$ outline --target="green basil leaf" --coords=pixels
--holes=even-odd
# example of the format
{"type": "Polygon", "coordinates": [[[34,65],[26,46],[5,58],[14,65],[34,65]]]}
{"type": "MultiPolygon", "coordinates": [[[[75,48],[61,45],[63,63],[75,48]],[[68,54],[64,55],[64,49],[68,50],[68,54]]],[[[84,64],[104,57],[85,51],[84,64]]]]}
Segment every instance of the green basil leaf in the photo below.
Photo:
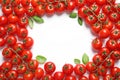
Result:
{"type": "Polygon", "coordinates": [[[72,18],[76,18],[77,17],[77,13],[71,12],[73,13],[70,13],[69,17],[72,18]]]}
{"type": "Polygon", "coordinates": [[[82,60],[83,64],[87,64],[89,62],[89,58],[87,54],[85,52],[82,57],[82,60]]]}
{"type": "Polygon", "coordinates": [[[37,54],[36,59],[40,64],[44,64],[45,63],[47,59],[43,56],[39,55],[38,56],[37,54]]]}
{"type": "Polygon", "coordinates": [[[30,17],[28,20],[29,22],[29,26],[32,30],[33,26],[33,21],[30,17]]]}
{"type": "Polygon", "coordinates": [[[78,17],[78,22],[81,27],[83,23],[83,22],[82,18],[78,17]]]}
{"type": "Polygon", "coordinates": [[[36,16],[31,17],[33,18],[35,22],[40,23],[44,23],[44,22],[43,18],[36,16]]]}
{"type": "Polygon", "coordinates": [[[80,64],[80,60],[78,59],[74,59],[74,63],[76,64],[80,64]]]}

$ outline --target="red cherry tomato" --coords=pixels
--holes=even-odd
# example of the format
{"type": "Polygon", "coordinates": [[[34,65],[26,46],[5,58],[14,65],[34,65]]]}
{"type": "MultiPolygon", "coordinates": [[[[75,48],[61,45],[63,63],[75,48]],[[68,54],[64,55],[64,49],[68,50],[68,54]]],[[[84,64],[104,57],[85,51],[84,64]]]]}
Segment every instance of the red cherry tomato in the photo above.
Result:
{"type": "Polygon", "coordinates": [[[20,17],[18,21],[19,28],[20,27],[25,27],[25,29],[28,25],[28,18],[24,16],[22,17],[20,17]]]}
{"type": "Polygon", "coordinates": [[[76,77],[72,75],[68,75],[70,76],[66,76],[65,79],[66,80],[76,80],[76,77]]]}
{"type": "Polygon", "coordinates": [[[6,46],[5,45],[5,39],[4,38],[0,38],[0,47],[6,46]]]}
{"type": "Polygon", "coordinates": [[[76,4],[74,0],[72,1],[68,1],[67,4],[67,8],[66,8],[68,12],[71,12],[75,9],[76,5],[76,4]]]}
{"type": "Polygon", "coordinates": [[[43,69],[39,67],[39,69],[38,67],[35,71],[35,78],[40,79],[44,76],[44,70],[43,69]]]}
{"type": "Polygon", "coordinates": [[[27,62],[31,60],[32,58],[32,52],[29,50],[23,50],[21,58],[22,56],[23,60],[27,61],[27,62]]]}
{"type": "Polygon", "coordinates": [[[0,37],[4,37],[6,34],[6,32],[5,27],[1,26],[0,27],[0,37]]]}
{"type": "Polygon", "coordinates": [[[115,50],[117,48],[117,44],[116,40],[110,39],[106,42],[106,47],[110,50],[115,50]]]}
{"type": "Polygon", "coordinates": [[[35,11],[38,16],[43,16],[45,13],[45,8],[44,10],[43,5],[39,5],[35,7],[35,11]]]}
{"type": "Polygon", "coordinates": [[[54,5],[50,4],[47,4],[46,9],[45,7],[46,13],[49,17],[50,16],[54,14],[55,10],[54,5]]]}
{"type": "Polygon", "coordinates": [[[69,75],[73,73],[73,65],[69,64],[65,64],[64,66],[63,64],[62,70],[64,74],[69,75]]]}
{"type": "Polygon", "coordinates": [[[106,47],[104,47],[100,49],[99,53],[102,57],[104,59],[110,54],[110,50],[106,47]]]}
{"type": "Polygon", "coordinates": [[[59,4],[59,2],[56,4],[57,8],[56,6],[55,10],[57,14],[62,14],[64,12],[65,8],[65,4],[61,2],[59,4]]]}
{"type": "Polygon", "coordinates": [[[93,38],[92,45],[93,49],[97,50],[101,49],[103,43],[102,42],[99,38],[95,38],[94,40],[93,38]]]}
{"type": "Polygon", "coordinates": [[[7,61],[6,61],[4,62],[3,62],[1,66],[1,70],[4,70],[2,71],[7,72],[11,70],[12,68],[12,63],[7,61]]]}
{"type": "Polygon", "coordinates": [[[98,34],[99,34],[99,37],[103,39],[108,37],[110,35],[110,31],[109,30],[105,28],[105,29],[100,30],[98,34]]]}
{"type": "Polygon", "coordinates": [[[108,79],[114,80],[113,76],[110,74],[106,74],[103,78],[103,80],[110,80],[108,79]]]}
{"type": "Polygon", "coordinates": [[[116,60],[120,60],[120,51],[118,50],[114,50],[111,56],[112,59],[116,60]]]}
{"type": "Polygon", "coordinates": [[[90,5],[90,9],[97,15],[99,14],[100,10],[100,6],[97,4],[94,3],[90,5]]]}
{"type": "Polygon", "coordinates": [[[101,55],[97,54],[93,56],[93,61],[96,65],[100,65],[103,61],[103,59],[101,55]]]}
{"type": "Polygon", "coordinates": [[[29,68],[35,70],[37,67],[38,69],[38,64],[39,64],[37,60],[30,60],[28,63],[29,68]]]}
{"type": "Polygon", "coordinates": [[[11,63],[14,65],[19,65],[22,61],[21,60],[18,56],[14,55],[13,55],[11,59],[11,63]]]}
{"type": "Polygon", "coordinates": [[[23,39],[23,46],[26,48],[31,48],[32,47],[34,42],[32,38],[31,37],[27,37],[23,39]]]}
{"type": "Polygon", "coordinates": [[[47,74],[43,76],[42,79],[43,80],[47,79],[50,80],[54,80],[53,76],[49,74],[47,74]]]}
{"type": "Polygon", "coordinates": [[[24,74],[23,76],[24,80],[33,80],[34,76],[35,75],[31,72],[29,71],[25,73],[24,74]]]}
{"type": "Polygon", "coordinates": [[[8,22],[8,18],[5,16],[0,16],[0,25],[2,26],[7,24],[8,22]]]}
{"type": "Polygon", "coordinates": [[[91,28],[91,29],[94,34],[98,34],[101,29],[101,24],[100,23],[96,23],[92,25],[91,28]]]}
{"type": "Polygon", "coordinates": [[[23,5],[25,7],[30,5],[31,1],[32,0],[21,0],[22,7],[23,5]]]}
{"type": "Polygon", "coordinates": [[[78,8],[79,8],[83,7],[86,3],[86,0],[83,0],[79,1],[81,0],[76,0],[76,4],[78,8]]]}
{"type": "Polygon", "coordinates": [[[111,72],[110,70],[111,75],[115,77],[116,78],[120,76],[120,68],[118,67],[115,67],[111,68],[111,72]]]}
{"type": "Polygon", "coordinates": [[[107,70],[104,66],[100,66],[99,68],[98,66],[98,74],[102,76],[105,76],[107,72],[107,70]]]}
{"type": "Polygon", "coordinates": [[[9,35],[15,35],[17,31],[17,27],[16,24],[9,24],[6,26],[6,30],[9,35]]]}
{"type": "Polygon", "coordinates": [[[113,59],[109,58],[104,62],[103,66],[104,65],[106,68],[110,68],[114,67],[115,62],[114,61],[113,59]]]}
{"type": "Polygon", "coordinates": [[[8,21],[11,23],[17,23],[18,21],[18,17],[14,14],[10,14],[8,17],[8,21]]]}
{"type": "Polygon", "coordinates": [[[93,25],[96,21],[97,23],[97,18],[93,15],[89,15],[85,18],[85,22],[89,25],[93,25]]]}
{"type": "Polygon", "coordinates": [[[9,5],[4,5],[6,6],[2,6],[2,11],[6,16],[10,15],[13,11],[11,6],[9,5]]]}
{"type": "Polygon", "coordinates": [[[57,80],[63,80],[65,75],[64,74],[63,72],[58,71],[54,73],[54,79],[57,80]]]}
{"type": "Polygon", "coordinates": [[[12,58],[13,53],[11,49],[7,47],[8,48],[4,48],[2,52],[2,55],[6,58],[12,58]]]}
{"type": "Polygon", "coordinates": [[[103,23],[103,28],[105,28],[109,30],[112,30],[113,26],[114,26],[112,22],[110,20],[106,20],[104,24],[103,23]]]}
{"type": "Polygon", "coordinates": [[[28,30],[25,28],[18,28],[17,34],[18,36],[18,38],[23,39],[27,37],[28,35],[28,30]]]}
{"type": "Polygon", "coordinates": [[[21,54],[23,52],[24,48],[22,43],[16,43],[13,47],[14,50],[19,54],[21,54]]]}
{"type": "Polygon", "coordinates": [[[78,79],[80,80],[87,80],[89,79],[85,76],[83,76],[78,79]]]}
{"type": "Polygon", "coordinates": [[[12,46],[16,44],[17,40],[15,36],[9,35],[8,35],[6,39],[6,42],[8,46],[12,46]]]}
{"type": "Polygon", "coordinates": [[[22,74],[26,72],[27,68],[25,64],[19,64],[16,69],[17,71],[17,73],[22,74]]]}
{"type": "Polygon", "coordinates": [[[21,2],[21,0],[13,0],[11,4],[13,7],[18,6],[21,2]]]}
{"type": "Polygon", "coordinates": [[[89,76],[89,80],[99,80],[99,78],[98,74],[94,73],[90,73],[89,76]]]}
{"type": "Polygon", "coordinates": [[[25,8],[19,5],[17,5],[14,9],[15,14],[18,16],[24,16],[25,14],[25,8]]]}
{"type": "Polygon", "coordinates": [[[96,70],[97,68],[97,66],[92,62],[88,62],[86,65],[86,69],[90,72],[92,72],[96,70]]]}
{"type": "Polygon", "coordinates": [[[17,79],[18,75],[16,71],[17,70],[10,70],[6,75],[9,80],[13,80],[17,79]]]}
{"type": "Polygon", "coordinates": [[[106,0],[96,0],[96,3],[101,6],[105,5],[107,2],[106,0]]]}

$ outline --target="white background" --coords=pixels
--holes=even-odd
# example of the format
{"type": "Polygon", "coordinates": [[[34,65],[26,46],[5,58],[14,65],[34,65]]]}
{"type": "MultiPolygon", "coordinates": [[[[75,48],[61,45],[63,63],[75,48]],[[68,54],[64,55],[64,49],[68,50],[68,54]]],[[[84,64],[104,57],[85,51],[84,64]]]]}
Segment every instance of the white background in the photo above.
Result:
{"type": "MultiPolygon", "coordinates": [[[[71,19],[68,14],[65,13],[60,16],[56,15],[49,17],[44,16],[43,18],[45,22],[42,24],[34,24],[34,28],[32,29],[31,30],[28,26],[29,34],[29,36],[33,38],[34,40],[34,44],[32,49],[33,55],[34,60],[37,55],[42,55],[46,57],[47,59],[47,61],[51,61],[55,63],[57,67],[57,70],[61,70],[62,66],[66,63],[69,63],[74,64],[74,60],[75,58],[79,58],[81,61],[82,64],[82,57],[83,53],[87,53],[90,58],[90,62],[92,59],[93,55],[97,54],[95,53],[97,52],[92,51],[91,46],[91,40],[95,38],[91,33],[89,27],[85,27],[87,26],[84,24],[81,26],[78,24],[77,19],[71,19]]],[[[0,63],[4,62],[3,61],[3,58],[1,53],[0,55],[0,63]]],[[[120,66],[120,60],[116,65],[116,66],[120,66]]],[[[0,50],[0,54],[1,52],[3,50],[0,50]]],[[[39,65],[42,66],[44,65],[39,65]]]]}

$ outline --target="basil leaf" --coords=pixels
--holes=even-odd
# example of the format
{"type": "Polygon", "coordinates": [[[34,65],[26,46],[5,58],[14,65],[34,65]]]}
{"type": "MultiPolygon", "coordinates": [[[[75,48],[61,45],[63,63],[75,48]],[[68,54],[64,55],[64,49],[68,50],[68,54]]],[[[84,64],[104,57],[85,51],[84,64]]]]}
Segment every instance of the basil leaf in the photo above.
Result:
{"type": "Polygon", "coordinates": [[[47,60],[44,56],[38,55],[37,57],[36,55],[36,59],[40,64],[44,64],[46,61],[47,60]]]}
{"type": "Polygon", "coordinates": [[[74,59],[74,63],[76,64],[80,64],[80,60],[78,59],[74,59]]]}
{"type": "Polygon", "coordinates": [[[35,16],[31,17],[33,18],[35,22],[40,23],[44,23],[44,21],[41,17],[35,16]]]}
{"type": "Polygon", "coordinates": [[[71,12],[73,13],[70,13],[69,17],[72,18],[76,18],[77,17],[77,13],[71,12]]]}
{"type": "Polygon", "coordinates": [[[33,21],[30,17],[28,20],[29,24],[29,26],[32,30],[33,26],[33,21]]]}
{"type": "Polygon", "coordinates": [[[82,57],[82,60],[83,64],[87,64],[89,62],[89,58],[87,54],[85,52],[82,57]]]}
{"type": "Polygon", "coordinates": [[[81,27],[83,23],[83,22],[82,18],[78,17],[78,22],[81,27]]]}

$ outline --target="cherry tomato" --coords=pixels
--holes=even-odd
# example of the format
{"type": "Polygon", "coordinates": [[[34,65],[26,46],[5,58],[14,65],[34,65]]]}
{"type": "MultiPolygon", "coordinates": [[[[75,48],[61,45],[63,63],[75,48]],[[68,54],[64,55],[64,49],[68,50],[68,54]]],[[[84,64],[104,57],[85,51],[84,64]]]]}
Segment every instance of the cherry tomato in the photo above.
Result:
{"type": "Polygon", "coordinates": [[[15,7],[14,10],[15,14],[18,16],[24,16],[25,14],[25,8],[19,5],[15,7]]]}
{"type": "Polygon", "coordinates": [[[65,64],[64,66],[63,64],[62,70],[64,74],[69,75],[73,73],[73,65],[69,64],[65,64]]]}
{"type": "Polygon", "coordinates": [[[89,80],[99,80],[99,78],[98,74],[94,73],[90,73],[89,76],[89,80]]]}
{"type": "Polygon", "coordinates": [[[35,71],[35,78],[40,79],[44,76],[44,70],[43,69],[39,67],[39,69],[38,67],[35,71]]]}
{"type": "Polygon", "coordinates": [[[86,69],[90,72],[92,72],[96,70],[97,66],[92,62],[88,62],[86,65],[86,69]]]}
{"type": "Polygon", "coordinates": [[[17,23],[18,21],[18,17],[14,14],[10,14],[8,17],[8,21],[11,23],[17,23]]]}
{"type": "Polygon", "coordinates": [[[43,6],[44,5],[39,5],[35,7],[35,11],[38,16],[43,16],[45,14],[45,10],[43,6]]]}
{"type": "Polygon", "coordinates": [[[4,38],[0,38],[0,47],[6,46],[5,45],[5,39],[4,38]]]}
{"type": "Polygon", "coordinates": [[[22,74],[26,72],[27,68],[25,64],[19,64],[16,69],[17,71],[17,73],[22,74]]]}
{"type": "Polygon", "coordinates": [[[75,74],[80,76],[84,74],[85,74],[86,70],[86,67],[82,64],[77,64],[74,68],[74,70],[75,74]]]}
{"type": "Polygon", "coordinates": [[[120,76],[120,68],[116,67],[111,68],[111,72],[110,70],[112,76],[116,77],[115,78],[120,76]]]}
{"type": "Polygon", "coordinates": [[[98,34],[99,34],[99,38],[103,38],[102,39],[106,38],[110,35],[110,31],[109,30],[105,28],[105,29],[100,30],[98,34]]]}
{"type": "Polygon", "coordinates": [[[18,75],[16,71],[17,70],[10,70],[6,75],[9,80],[13,80],[17,79],[18,75]]]}
{"type": "Polygon", "coordinates": [[[16,34],[17,30],[17,26],[14,24],[8,24],[6,28],[7,33],[10,35],[16,34]]]}
{"type": "Polygon", "coordinates": [[[31,3],[33,7],[35,7],[39,5],[40,5],[40,0],[31,0],[31,3]]]}
{"type": "Polygon", "coordinates": [[[31,48],[32,47],[34,42],[32,38],[31,37],[27,37],[23,39],[23,46],[26,48],[31,48]]]}
{"type": "Polygon", "coordinates": [[[29,71],[25,73],[24,74],[23,76],[24,80],[33,80],[34,76],[35,75],[31,72],[29,71]]]}
{"type": "Polygon", "coordinates": [[[20,27],[24,27],[25,29],[28,25],[28,18],[24,16],[22,17],[20,17],[18,21],[19,28],[20,27]]]}
{"type": "Polygon", "coordinates": [[[99,53],[102,57],[104,59],[110,54],[110,50],[106,47],[104,47],[100,49],[99,53]]]}
{"type": "Polygon", "coordinates": [[[87,80],[89,79],[85,76],[83,76],[78,79],[80,80],[87,80]]]}
{"type": "Polygon", "coordinates": [[[75,9],[76,5],[76,4],[74,0],[72,1],[68,1],[67,4],[67,8],[66,8],[68,12],[71,12],[75,9]]]}
{"type": "Polygon", "coordinates": [[[7,6],[2,6],[2,11],[6,16],[10,15],[13,11],[11,6],[9,5],[5,5],[7,6]]]}
{"type": "Polygon", "coordinates": [[[19,5],[21,2],[21,0],[13,0],[12,2],[11,0],[11,5],[14,7],[19,5]]]}
{"type": "Polygon", "coordinates": [[[103,59],[101,55],[97,54],[93,56],[93,61],[96,65],[100,65],[103,61],[103,59]]]}
{"type": "Polygon", "coordinates": [[[1,0],[2,6],[7,5],[10,3],[10,0],[1,0]]]}
{"type": "Polygon", "coordinates": [[[19,54],[21,54],[23,52],[24,48],[22,43],[16,43],[13,47],[14,50],[19,54]]]}
{"type": "Polygon", "coordinates": [[[48,74],[47,74],[43,76],[42,79],[43,80],[47,79],[50,80],[54,80],[53,76],[48,74]]]}
{"type": "Polygon", "coordinates": [[[17,34],[18,36],[18,38],[23,39],[27,37],[28,35],[28,30],[25,28],[18,28],[17,34]]]}
{"type": "Polygon", "coordinates": [[[55,7],[55,10],[57,14],[62,14],[65,9],[65,4],[61,2],[59,4],[59,2],[55,5],[58,7],[55,7]]]}
{"type": "Polygon", "coordinates": [[[115,50],[115,52],[114,50],[111,56],[112,59],[116,60],[120,60],[120,51],[119,50],[115,50]]]}
{"type": "Polygon", "coordinates": [[[76,4],[78,8],[79,8],[83,7],[86,3],[86,0],[76,0],[76,4]]]}
{"type": "Polygon", "coordinates": [[[115,28],[115,29],[112,30],[110,36],[111,39],[119,39],[120,37],[120,30],[115,28]]]}
{"type": "Polygon", "coordinates": [[[111,12],[109,15],[109,19],[114,22],[117,22],[119,19],[120,18],[118,13],[114,12],[111,12]]]}
{"type": "Polygon", "coordinates": [[[120,28],[120,20],[118,20],[118,21],[115,25],[119,30],[120,28]]]}
{"type": "Polygon", "coordinates": [[[8,20],[9,19],[5,16],[0,16],[0,25],[2,25],[2,26],[7,24],[8,20]]]}
{"type": "Polygon", "coordinates": [[[0,37],[4,37],[6,34],[6,32],[5,27],[1,26],[0,27],[0,37]]]}
{"type": "Polygon", "coordinates": [[[7,47],[8,48],[4,48],[2,52],[2,55],[6,58],[12,58],[13,53],[11,49],[7,47]]]}
{"type": "Polygon", "coordinates": [[[100,66],[99,68],[98,66],[98,74],[102,76],[105,76],[107,72],[107,70],[104,66],[100,66]]]}
{"type": "Polygon", "coordinates": [[[105,5],[107,2],[106,0],[96,0],[96,3],[101,6],[105,5]]]}
{"type": "Polygon", "coordinates": [[[21,2],[22,6],[26,7],[27,5],[28,7],[31,2],[31,0],[21,0],[21,2]]]}
{"type": "Polygon", "coordinates": [[[65,79],[66,80],[76,80],[76,77],[72,75],[68,75],[70,76],[66,76],[65,79]]]}
{"type": "Polygon", "coordinates": [[[6,42],[8,46],[12,46],[16,44],[17,40],[15,36],[9,35],[8,35],[6,39],[6,42]]]}
{"type": "Polygon", "coordinates": [[[32,58],[32,52],[29,50],[23,50],[22,55],[23,60],[28,61],[30,61],[32,58]]]}
{"type": "Polygon", "coordinates": [[[0,79],[2,80],[6,80],[4,73],[0,73],[0,79]]]}
{"type": "Polygon", "coordinates": [[[103,80],[114,80],[114,79],[111,74],[106,74],[103,78],[103,80]]]}
{"type": "Polygon", "coordinates": [[[12,68],[12,63],[11,63],[7,61],[3,62],[1,66],[1,70],[4,70],[2,71],[7,72],[11,70],[12,68]]]}
{"type": "Polygon", "coordinates": [[[27,16],[29,16],[30,17],[35,15],[35,11],[34,7],[30,6],[27,6],[26,8],[26,12],[27,16]]]}
{"type": "Polygon", "coordinates": [[[86,0],[87,4],[88,5],[92,4],[96,1],[94,0],[86,0]]]}
{"type": "Polygon", "coordinates": [[[106,15],[112,12],[112,7],[108,4],[104,5],[103,5],[102,9],[102,13],[103,11],[106,15]]]}
{"type": "Polygon", "coordinates": [[[46,73],[51,74],[55,71],[56,67],[54,63],[52,62],[47,62],[46,64],[45,62],[44,69],[46,72],[46,73]]]}
{"type": "Polygon", "coordinates": [[[94,3],[90,5],[90,8],[96,15],[99,14],[100,10],[100,6],[98,4],[94,4],[94,3]]]}
{"type": "Polygon", "coordinates": [[[104,13],[99,13],[98,16],[99,20],[103,22],[105,22],[107,18],[107,15],[104,13]]]}
{"type": "Polygon", "coordinates": [[[89,25],[93,25],[96,21],[97,23],[97,18],[93,15],[89,15],[85,18],[85,22],[89,25]]]}
{"type": "Polygon", "coordinates": [[[101,49],[103,43],[102,42],[99,38],[96,38],[92,40],[92,45],[93,49],[97,50],[101,49]]]}
{"type": "Polygon", "coordinates": [[[110,68],[114,67],[115,62],[114,61],[113,59],[109,58],[104,62],[103,66],[104,65],[106,68],[110,68]]]}
{"type": "Polygon", "coordinates": [[[46,8],[45,9],[48,16],[50,16],[54,14],[55,10],[54,5],[50,4],[47,4],[46,8]]]}
{"type": "Polygon", "coordinates": [[[34,69],[38,68],[38,64],[39,64],[37,60],[30,60],[28,63],[28,65],[30,69],[34,69]]]}
{"type": "Polygon", "coordinates": [[[14,65],[18,65],[22,62],[20,58],[16,55],[13,55],[11,59],[11,63],[14,65]]]}
{"type": "Polygon", "coordinates": [[[117,48],[117,44],[116,40],[110,39],[106,42],[106,47],[111,50],[115,50],[117,48]]]}
{"type": "Polygon", "coordinates": [[[112,22],[110,20],[106,20],[104,24],[103,23],[103,28],[105,28],[109,30],[112,30],[113,26],[114,26],[112,22]]]}
{"type": "Polygon", "coordinates": [[[94,34],[98,34],[101,29],[101,24],[100,23],[96,23],[92,25],[91,28],[91,29],[94,34]]]}
{"type": "Polygon", "coordinates": [[[62,72],[58,71],[54,73],[54,79],[57,80],[63,80],[64,78],[64,73],[62,72]]]}

